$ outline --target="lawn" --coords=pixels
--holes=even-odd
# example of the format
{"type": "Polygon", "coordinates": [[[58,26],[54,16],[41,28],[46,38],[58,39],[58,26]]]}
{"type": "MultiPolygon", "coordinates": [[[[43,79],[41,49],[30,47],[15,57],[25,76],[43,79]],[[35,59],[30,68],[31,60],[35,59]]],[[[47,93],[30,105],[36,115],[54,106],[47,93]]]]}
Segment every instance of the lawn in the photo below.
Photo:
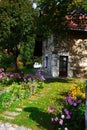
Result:
{"type": "Polygon", "coordinates": [[[54,130],[53,126],[51,122],[51,117],[52,119],[53,114],[49,113],[48,108],[51,105],[55,106],[57,108],[58,112],[62,112],[61,111],[64,106],[63,101],[64,103],[64,100],[67,95],[67,94],[71,87],[74,83],[77,83],[81,80],[77,79],[49,79],[51,80],[46,80],[43,86],[43,88],[39,89],[39,91],[35,94],[26,99],[24,99],[20,101],[12,103],[12,105],[6,109],[1,111],[0,118],[0,120],[2,120],[6,122],[9,122],[20,125],[23,125],[27,127],[32,128],[32,130],[54,130]],[[3,115],[5,112],[6,111],[15,111],[16,113],[16,108],[21,108],[22,110],[19,115],[15,116],[16,117],[12,120],[13,119],[7,119],[3,117],[3,115]]]}

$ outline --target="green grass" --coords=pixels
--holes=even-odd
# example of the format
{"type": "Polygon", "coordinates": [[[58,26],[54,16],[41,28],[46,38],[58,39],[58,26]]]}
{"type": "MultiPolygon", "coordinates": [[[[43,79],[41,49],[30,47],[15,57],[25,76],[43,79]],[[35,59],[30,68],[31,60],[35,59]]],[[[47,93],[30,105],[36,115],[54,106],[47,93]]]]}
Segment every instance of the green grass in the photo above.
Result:
{"type": "Polygon", "coordinates": [[[30,98],[27,99],[20,102],[16,102],[12,104],[10,108],[6,109],[9,111],[15,111],[15,108],[19,108],[19,107],[23,109],[23,111],[19,114],[21,115],[16,116],[14,120],[9,120],[5,119],[1,116],[0,115],[0,120],[2,120],[6,122],[8,121],[9,122],[20,125],[23,125],[27,127],[32,128],[32,130],[52,130],[52,126],[50,120],[52,115],[50,115],[48,111],[48,107],[53,104],[54,105],[56,106],[59,111],[60,112],[63,106],[62,101],[63,103],[63,101],[66,96],[66,94],[69,90],[72,84],[72,83],[77,82],[79,81],[76,79],[53,79],[51,80],[47,80],[44,84],[44,88],[41,89],[38,93],[34,95],[30,98]]]}

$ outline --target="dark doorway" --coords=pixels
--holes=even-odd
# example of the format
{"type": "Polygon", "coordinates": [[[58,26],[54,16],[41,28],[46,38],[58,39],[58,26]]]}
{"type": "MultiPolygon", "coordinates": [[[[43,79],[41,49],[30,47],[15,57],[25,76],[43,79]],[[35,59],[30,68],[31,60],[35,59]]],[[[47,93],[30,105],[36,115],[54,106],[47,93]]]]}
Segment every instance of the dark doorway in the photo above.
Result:
{"type": "Polygon", "coordinates": [[[67,77],[68,64],[68,56],[60,56],[59,59],[59,76],[62,77],[67,77]]]}
{"type": "Polygon", "coordinates": [[[34,55],[34,56],[38,56],[38,57],[42,56],[42,41],[40,41],[36,40],[35,44],[34,55]]]}

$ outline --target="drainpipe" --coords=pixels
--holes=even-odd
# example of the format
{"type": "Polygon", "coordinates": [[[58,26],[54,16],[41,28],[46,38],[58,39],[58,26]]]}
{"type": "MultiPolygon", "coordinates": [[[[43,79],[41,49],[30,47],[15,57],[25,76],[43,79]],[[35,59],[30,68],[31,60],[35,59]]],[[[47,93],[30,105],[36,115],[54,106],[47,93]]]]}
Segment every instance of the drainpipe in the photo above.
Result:
{"type": "Polygon", "coordinates": [[[87,130],[87,79],[86,82],[86,90],[85,94],[86,100],[86,104],[85,117],[85,130],[87,130]]]}

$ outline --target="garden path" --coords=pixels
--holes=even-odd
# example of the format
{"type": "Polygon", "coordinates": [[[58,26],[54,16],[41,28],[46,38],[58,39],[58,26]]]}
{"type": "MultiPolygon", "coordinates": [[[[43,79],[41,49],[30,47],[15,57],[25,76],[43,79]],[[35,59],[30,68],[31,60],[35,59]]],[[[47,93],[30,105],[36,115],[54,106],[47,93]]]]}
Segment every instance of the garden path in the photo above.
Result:
{"type": "MultiPolygon", "coordinates": [[[[0,121],[0,130],[33,130],[31,128],[27,128],[23,126],[19,126],[15,124],[5,123],[4,123],[0,121]]],[[[16,112],[6,111],[3,113],[2,112],[2,117],[6,119],[9,119],[14,120],[16,116],[20,114],[22,110],[21,108],[15,108],[16,112]]]]}
{"type": "Polygon", "coordinates": [[[24,127],[25,126],[12,125],[14,124],[0,122],[0,130],[32,130],[32,129],[24,127]]]}

